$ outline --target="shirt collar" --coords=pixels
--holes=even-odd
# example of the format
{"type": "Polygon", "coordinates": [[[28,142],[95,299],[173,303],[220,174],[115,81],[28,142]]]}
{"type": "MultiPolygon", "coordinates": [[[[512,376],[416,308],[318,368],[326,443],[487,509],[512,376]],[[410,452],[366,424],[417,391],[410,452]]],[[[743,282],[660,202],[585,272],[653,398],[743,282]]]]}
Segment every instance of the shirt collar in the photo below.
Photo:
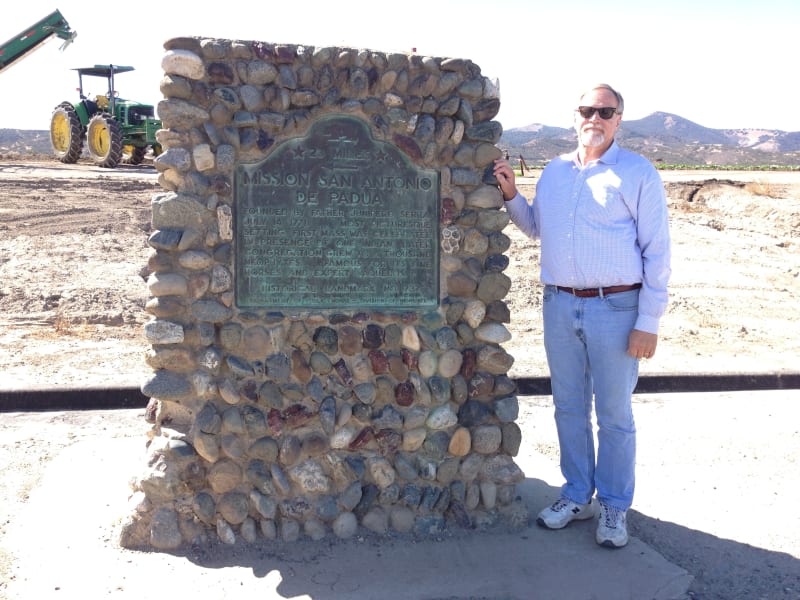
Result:
{"type": "MultiPolygon", "coordinates": [[[[620,149],[615,138],[606,152],[595,162],[609,164],[616,164],[618,161],[618,157],[620,149]]],[[[576,149],[572,154],[573,162],[577,165],[581,165],[578,155],[578,150],[576,149]]]]}

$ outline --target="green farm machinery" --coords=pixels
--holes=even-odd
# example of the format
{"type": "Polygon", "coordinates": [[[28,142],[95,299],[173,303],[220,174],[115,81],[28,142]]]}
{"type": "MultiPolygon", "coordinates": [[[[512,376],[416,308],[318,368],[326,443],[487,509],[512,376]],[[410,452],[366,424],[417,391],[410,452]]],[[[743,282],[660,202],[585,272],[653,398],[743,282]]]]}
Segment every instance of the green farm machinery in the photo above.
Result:
{"type": "Polygon", "coordinates": [[[159,154],[161,150],[155,135],[161,127],[161,121],[155,117],[154,106],[119,98],[114,83],[116,74],[133,71],[133,67],[108,64],[75,69],[79,75],[79,85],[78,90],[80,99],[77,103],[61,102],[52,113],[50,129],[51,144],[57,157],[63,163],[75,163],[82,154],[84,141],[93,161],[101,167],[114,168],[121,162],[140,165],[150,148],[154,156],[159,154]],[[91,99],[84,94],[84,80],[86,76],[106,78],[107,85],[106,92],[91,99]]]}
{"type": "Polygon", "coordinates": [[[10,39],[0,46],[0,73],[43,45],[53,37],[57,37],[64,40],[60,48],[62,51],[73,41],[77,34],[69,25],[60,12],[57,10],[10,39]]]}
{"type": "MultiPolygon", "coordinates": [[[[83,151],[85,141],[88,152],[95,163],[102,167],[114,168],[121,162],[136,164],[142,163],[149,149],[156,156],[162,151],[155,137],[156,131],[161,128],[161,122],[156,118],[153,106],[118,97],[114,82],[114,75],[132,71],[134,67],[109,64],[77,69],[79,76],[79,101],[75,103],[66,101],[59,104],[51,114],[50,135],[52,148],[60,161],[66,163],[76,163],[83,151]],[[106,91],[90,100],[84,93],[83,80],[85,76],[106,78],[106,91]]],[[[55,37],[65,40],[59,49],[64,50],[77,36],[60,12],[56,10],[0,46],[0,73],[55,37]]]]}

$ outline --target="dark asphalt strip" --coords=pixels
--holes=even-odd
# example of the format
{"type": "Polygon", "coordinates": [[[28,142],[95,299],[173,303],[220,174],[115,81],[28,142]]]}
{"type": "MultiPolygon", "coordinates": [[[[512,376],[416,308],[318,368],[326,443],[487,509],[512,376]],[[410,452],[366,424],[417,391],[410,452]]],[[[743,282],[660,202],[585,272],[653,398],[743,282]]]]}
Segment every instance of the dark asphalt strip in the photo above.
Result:
{"type": "MultiPolygon", "coordinates": [[[[0,412],[13,412],[59,410],[93,410],[145,408],[149,398],[142,394],[139,388],[124,388],[59,388],[11,390],[0,390],[0,412]]],[[[712,374],[690,375],[652,375],[640,377],[635,393],[640,394],[713,392],[800,389],[800,373],[766,373],[762,374],[712,374]]],[[[551,393],[550,380],[546,377],[527,377],[515,379],[518,395],[547,395],[551,393]]]]}

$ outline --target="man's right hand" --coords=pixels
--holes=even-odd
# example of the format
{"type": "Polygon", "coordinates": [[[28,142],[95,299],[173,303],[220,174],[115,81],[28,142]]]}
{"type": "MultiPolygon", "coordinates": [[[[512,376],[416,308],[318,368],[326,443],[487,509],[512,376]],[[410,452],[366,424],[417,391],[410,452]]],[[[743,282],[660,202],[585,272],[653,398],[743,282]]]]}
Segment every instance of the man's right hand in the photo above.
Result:
{"type": "Polygon", "coordinates": [[[505,201],[513,199],[518,194],[515,182],[515,174],[508,161],[504,159],[499,159],[495,161],[494,171],[493,171],[505,201]]]}

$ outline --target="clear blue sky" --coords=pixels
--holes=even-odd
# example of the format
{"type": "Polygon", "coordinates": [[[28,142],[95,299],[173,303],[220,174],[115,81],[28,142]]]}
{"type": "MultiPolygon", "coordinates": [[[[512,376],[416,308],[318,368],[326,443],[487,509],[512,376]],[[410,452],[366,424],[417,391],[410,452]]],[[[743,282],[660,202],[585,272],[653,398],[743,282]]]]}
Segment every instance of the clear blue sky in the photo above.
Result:
{"type": "Polygon", "coordinates": [[[534,123],[568,127],[579,92],[592,82],[607,81],[625,95],[627,119],[641,118],[657,111],[671,112],[711,128],[758,128],[800,131],[800,82],[796,69],[800,0],[661,0],[620,0],[555,2],[551,0],[408,0],[396,3],[317,0],[257,3],[234,0],[213,4],[213,11],[200,3],[177,0],[102,5],[84,0],[25,0],[5,9],[0,24],[0,41],[8,40],[58,7],[79,37],[62,53],[56,39],[0,75],[0,128],[48,129],[52,109],[63,100],[76,101],[77,74],[70,69],[104,63],[135,66],[136,71],[119,76],[116,86],[123,97],[154,104],[160,100],[161,61],[165,39],[186,35],[324,46],[333,45],[388,51],[408,51],[415,46],[422,55],[468,58],[480,66],[484,75],[500,80],[501,111],[497,119],[508,129],[534,123]]]}

